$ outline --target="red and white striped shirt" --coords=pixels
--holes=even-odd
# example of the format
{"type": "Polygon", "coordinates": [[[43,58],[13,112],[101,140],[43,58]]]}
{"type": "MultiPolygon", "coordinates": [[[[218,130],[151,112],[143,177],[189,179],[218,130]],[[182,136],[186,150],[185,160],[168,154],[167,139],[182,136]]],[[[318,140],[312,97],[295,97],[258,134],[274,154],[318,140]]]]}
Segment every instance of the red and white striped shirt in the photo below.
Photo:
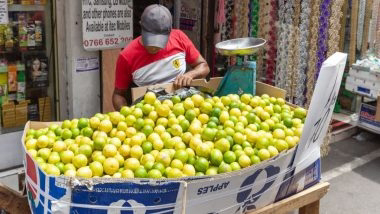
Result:
{"type": "Polygon", "coordinates": [[[124,89],[128,89],[133,81],[138,86],[144,86],[149,85],[174,82],[177,76],[186,73],[186,65],[195,63],[200,54],[192,42],[182,31],[173,29],[170,34],[167,46],[155,54],[149,54],[141,43],[141,36],[132,41],[120,54],[116,65],[115,88],[123,90],[124,89]]]}

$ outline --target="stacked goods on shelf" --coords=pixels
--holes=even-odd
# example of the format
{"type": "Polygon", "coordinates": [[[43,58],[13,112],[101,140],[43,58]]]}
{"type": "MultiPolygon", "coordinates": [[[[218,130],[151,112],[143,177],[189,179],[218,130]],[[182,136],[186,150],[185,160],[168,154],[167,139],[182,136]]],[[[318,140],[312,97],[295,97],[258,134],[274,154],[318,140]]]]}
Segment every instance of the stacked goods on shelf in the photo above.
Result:
{"type": "Polygon", "coordinates": [[[369,129],[376,132],[380,132],[380,103],[378,98],[380,95],[380,59],[371,56],[363,60],[359,60],[354,64],[352,66],[350,70],[349,75],[347,78],[345,87],[348,90],[369,98],[373,100],[378,100],[376,105],[376,101],[364,102],[361,105],[359,111],[359,126],[369,129]]]}
{"type": "MultiPolygon", "coordinates": [[[[3,108],[5,115],[9,115],[9,112],[13,112],[15,108],[21,113],[19,114],[15,114],[21,118],[16,121],[7,120],[10,118],[16,119],[13,114],[2,118],[3,120],[4,127],[10,128],[15,127],[19,127],[25,124],[28,119],[28,108],[24,101],[25,101],[27,96],[26,93],[27,89],[33,90],[36,89],[40,89],[44,90],[48,85],[48,73],[47,58],[43,56],[34,56],[30,55],[27,59],[27,66],[19,61],[13,62],[9,62],[4,59],[0,59],[0,108],[3,108]]],[[[41,121],[51,121],[51,102],[49,98],[43,98],[35,102],[39,104],[41,121]]],[[[33,96],[41,96],[39,92],[35,92],[33,96]]],[[[28,97],[29,99],[33,97],[28,97]]]]}
{"type": "Polygon", "coordinates": [[[46,121],[44,122],[52,121],[51,101],[50,97],[43,97],[45,98],[40,98],[38,99],[39,117],[40,115],[39,121],[46,121]]]}
{"type": "Polygon", "coordinates": [[[7,128],[14,128],[23,126],[27,120],[35,120],[50,121],[52,116],[51,103],[49,98],[44,98],[41,103],[40,97],[46,97],[48,94],[49,81],[48,76],[49,71],[48,58],[46,57],[45,16],[45,7],[32,5],[45,5],[47,0],[8,0],[8,16],[9,20],[8,24],[0,24],[0,107],[2,114],[5,113],[6,117],[1,118],[1,123],[7,128]]]}
{"type": "Polygon", "coordinates": [[[46,0],[7,0],[8,5],[16,4],[29,5],[44,5],[46,4],[46,0]]]}
{"type": "MultiPolygon", "coordinates": [[[[121,111],[107,114],[98,114],[89,119],[68,120],[61,123],[27,122],[22,138],[28,198],[32,213],[42,213],[49,210],[67,213],[114,212],[131,211],[138,213],[243,213],[249,210],[257,209],[287,197],[313,185],[320,180],[320,147],[328,128],[347,57],[346,54],[337,53],[324,62],[307,117],[305,110],[284,103],[285,91],[261,83],[257,84],[257,96],[249,95],[206,98],[199,95],[191,95],[183,100],[177,97],[157,101],[154,94],[147,92],[147,88],[163,88],[169,92],[174,92],[173,84],[137,88],[132,91],[134,98],[144,96],[144,102],[131,107],[124,107],[121,111]],[[298,136],[301,136],[297,145],[291,149],[286,150],[285,142],[289,148],[290,139],[298,141],[298,136]],[[156,179],[164,176],[169,179],[156,179]]],[[[216,90],[221,79],[211,79],[209,83],[199,80],[194,82],[195,86],[209,87],[216,90]]]]}
{"type": "Polygon", "coordinates": [[[2,105],[2,115],[3,127],[5,128],[9,128],[18,127],[24,125],[28,120],[27,109],[29,101],[22,101],[17,104],[13,103],[15,102],[10,102],[2,105]]]}
{"type": "Polygon", "coordinates": [[[380,95],[380,59],[374,57],[370,57],[363,60],[358,60],[357,63],[353,64],[349,71],[349,75],[346,81],[346,89],[353,92],[375,99],[380,95]]]}
{"type": "Polygon", "coordinates": [[[376,102],[370,102],[368,103],[362,103],[360,108],[358,125],[363,128],[363,127],[370,130],[371,131],[376,133],[380,133],[380,115],[378,114],[380,111],[380,105],[379,101],[376,105],[376,102]]]}
{"type": "Polygon", "coordinates": [[[16,126],[15,119],[16,118],[15,107],[14,103],[9,103],[7,104],[3,104],[2,107],[2,126],[5,128],[11,128],[16,126]]]}
{"type": "Polygon", "coordinates": [[[21,101],[16,105],[15,106],[15,126],[21,126],[27,122],[28,120],[28,115],[27,111],[28,109],[28,105],[29,101],[21,101]]]}
{"type": "Polygon", "coordinates": [[[4,60],[0,60],[0,106],[8,101],[8,84],[7,65],[5,61],[4,60]]]}
{"type": "Polygon", "coordinates": [[[9,13],[9,24],[0,24],[0,51],[5,52],[12,52],[16,51],[25,52],[31,50],[44,50],[44,38],[45,30],[43,24],[44,20],[42,19],[43,15],[43,11],[32,11],[28,12],[20,11],[13,11],[9,13]]]}

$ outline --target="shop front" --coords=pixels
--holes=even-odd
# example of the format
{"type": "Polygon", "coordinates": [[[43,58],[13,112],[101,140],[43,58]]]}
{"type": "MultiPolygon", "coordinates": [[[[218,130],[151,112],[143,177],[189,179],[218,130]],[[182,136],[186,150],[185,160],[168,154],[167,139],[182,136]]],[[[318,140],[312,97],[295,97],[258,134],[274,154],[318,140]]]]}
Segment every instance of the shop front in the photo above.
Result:
{"type": "Polygon", "coordinates": [[[56,96],[57,88],[55,60],[54,55],[55,50],[53,40],[54,25],[52,17],[53,13],[53,8],[52,1],[24,0],[8,0],[1,3],[2,11],[4,18],[0,24],[0,107],[1,111],[0,140],[2,148],[1,152],[2,160],[0,165],[0,169],[4,169],[16,166],[22,164],[21,160],[21,148],[15,139],[20,139],[21,133],[25,125],[28,120],[39,121],[49,121],[57,119],[56,96]]]}

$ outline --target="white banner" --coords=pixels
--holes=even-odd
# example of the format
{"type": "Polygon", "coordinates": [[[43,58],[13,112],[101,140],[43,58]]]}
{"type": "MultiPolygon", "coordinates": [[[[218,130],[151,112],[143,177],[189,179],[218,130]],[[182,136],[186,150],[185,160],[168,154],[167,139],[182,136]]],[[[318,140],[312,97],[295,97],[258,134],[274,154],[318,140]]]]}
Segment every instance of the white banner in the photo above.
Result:
{"type": "Polygon", "coordinates": [[[327,132],[339,91],[347,58],[347,54],[341,53],[338,52],[331,56],[323,64],[315,88],[308,113],[303,130],[303,131],[294,162],[294,166],[301,162],[311,154],[309,153],[315,152],[322,144],[327,132]]]}
{"type": "Polygon", "coordinates": [[[82,9],[83,31],[83,45],[85,49],[90,51],[97,50],[123,48],[133,39],[133,0],[82,0],[82,9]]]}

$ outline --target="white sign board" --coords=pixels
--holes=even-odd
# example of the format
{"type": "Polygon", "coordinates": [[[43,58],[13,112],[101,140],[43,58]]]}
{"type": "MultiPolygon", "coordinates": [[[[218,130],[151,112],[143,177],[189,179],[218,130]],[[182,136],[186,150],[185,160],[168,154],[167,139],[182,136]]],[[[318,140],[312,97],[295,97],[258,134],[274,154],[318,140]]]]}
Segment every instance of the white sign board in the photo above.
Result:
{"type": "Polygon", "coordinates": [[[82,72],[95,71],[99,71],[100,68],[99,63],[99,57],[79,57],[81,58],[77,58],[76,63],[76,72],[82,72]]]}
{"type": "Polygon", "coordinates": [[[111,0],[107,1],[97,0],[82,0],[82,9],[83,31],[83,45],[85,49],[90,51],[97,50],[109,49],[124,48],[133,38],[133,0],[111,0]]]}
{"type": "Polygon", "coordinates": [[[8,9],[7,0],[0,0],[0,24],[8,24],[8,9]]]}
{"type": "Polygon", "coordinates": [[[345,67],[346,66],[347,54],[338,52],[331,56],[323,63],[315,88],[308,113],[303,130],[303,131],[294,162],[295,164],[299,164],[308,158],[309,155],[319,149],[322,144],[325,137],[332,117],[333,111],[338,95],[345,67]]]}

